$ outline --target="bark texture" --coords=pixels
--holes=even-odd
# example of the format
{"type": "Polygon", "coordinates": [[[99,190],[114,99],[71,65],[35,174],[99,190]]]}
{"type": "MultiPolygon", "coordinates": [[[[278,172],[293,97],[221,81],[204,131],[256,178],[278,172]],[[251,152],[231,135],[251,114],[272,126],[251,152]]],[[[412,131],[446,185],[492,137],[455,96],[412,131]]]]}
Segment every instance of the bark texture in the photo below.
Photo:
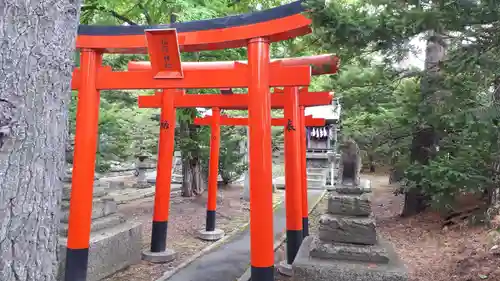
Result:
{"type": "Polygon", "coordinates": [[[65,155],[65,143],[67,136],[68,107],[71,93],[70,86],[74,47],[79,14],[80,1],[76,0],[0,0],[0,7],[0,180],[0,281],[51,281],[56,280],[57,264],[57,244],[59,216],[59,205],[62,184],[60,179],[64,171],[65,155]]]}

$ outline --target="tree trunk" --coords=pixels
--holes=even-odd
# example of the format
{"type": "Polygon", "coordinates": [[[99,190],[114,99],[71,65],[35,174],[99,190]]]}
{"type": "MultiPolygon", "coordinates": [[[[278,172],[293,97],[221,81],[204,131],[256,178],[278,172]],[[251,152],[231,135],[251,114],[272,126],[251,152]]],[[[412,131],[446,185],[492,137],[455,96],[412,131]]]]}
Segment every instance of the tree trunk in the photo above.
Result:
{"type": "Polygon", "coordinates": [[[0,68],[0,280],[11,281],[56,281],[59,208],[62,186],[61,180],[64,170],[67,133],[68,108],[70,101],[70,85],[73,63],[73,56],[79,13],[80,1],[60,0],[35,1],[3,0],[0,5],[0,39],[1,37],[0,68]]]}
{"type": "Polygon", "coordinates": [[[182,169],[183,173],[182,196],[185,197],[190,197],[201,194],[204,190],[200,163],[198,159],[187,159],[184,161],[182,169]]]}
{"type": "MultiPolygon", "coordinates": [[[[432,126],[425,121],[426,116],[431,113],[431,109],[438,104],[441,92],[439,90],[440,67],[445,58],[446,52],[446,44],[442,35],[436,32],[431,32],[427,42],[424,75],[421,81],[421,93],[422,99],[419,112],[421,127],[415,129],[411,147],[410,161],[413,163],[417,162],[421,164],[426,165],[435,154],[438,148],[438,134],[432,126]]],[[[410,216],[419,213],[427,207],[426,197],[419,186],[410,190],[405,193],[405,202],[402,216],[410,216]]]]}
{"type": "Polygon", "coordinates": [[[372,153],[370,153],[368,154],[369,162],[369,172],[371,173],[375,173],[376,171],[376,169],[374,157],[372,153]]]}
{"type": "MultiPolygon", "coordinates": [[[[182,150],[182,168],[183,180],[181,192],[183,197],[190,197],[201,194],[205,189],[204,184],[198,152],[196,148],[189,147],[182,150]]],[[[197,133],[196,127],[183,120],[180,123],[180,139],[187,140],[185,139],[190,139],[194,141],[195,144],[195,140],[197,133]]]]}

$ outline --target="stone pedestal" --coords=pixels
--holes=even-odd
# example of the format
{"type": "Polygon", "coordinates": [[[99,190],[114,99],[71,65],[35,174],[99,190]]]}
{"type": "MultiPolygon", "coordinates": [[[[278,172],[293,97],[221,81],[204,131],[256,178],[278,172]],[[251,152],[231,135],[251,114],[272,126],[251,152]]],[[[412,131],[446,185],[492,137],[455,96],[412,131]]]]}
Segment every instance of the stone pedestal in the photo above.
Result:
{"type": "Polygon", "coordinates": [[[173,261],[177,256],[177,254],[174,250],[170,249],[167,248],[165,251],[161,252],[152,252],[149,250],[144,250],[142,253],[142,259],[146,261],[148,261],[152,263],[165,263],[173,261]]]}
{"type": "MultiPolygon", "coordinates": [[[[392,246],[377,235],[376,228],[376,223],[371,210],[371,194],[366,186],[347,185],[349,186],[340,186],[330,194],[328,205],[328,212],[320,218],[318,235],[309,237],[305,239],[293,264],[293,281],[321,281],[325,280],[346,281],[403,281],[408,280],[406,269],[402,264],[393,250],[392,246]]],[[[369,186],[369,182],[364,184],[369,186]]]]}
{"type": "MultiPolygon", "coordinates": [[[[88,272],[87,281],[97,281],[122,269],[130,265],[140,262],[141,258],[142,238],[142,225],[139,223],[128,222],[121,214],[117,213],[117,204],[113,198],[107,195],[106,189],[98,183],[96,183],[93,192],[93,200],[91,230],[90,244],[89,249],[88,272]]],[[[69,203],[71,183],[69,178],[66,178],[63,190],[62,207],[62,216],[60,226],[60,239],[58,252],[59,256],[59,280],[64,280],[65,257],[66,253],[69,211],[69,203]]]]}

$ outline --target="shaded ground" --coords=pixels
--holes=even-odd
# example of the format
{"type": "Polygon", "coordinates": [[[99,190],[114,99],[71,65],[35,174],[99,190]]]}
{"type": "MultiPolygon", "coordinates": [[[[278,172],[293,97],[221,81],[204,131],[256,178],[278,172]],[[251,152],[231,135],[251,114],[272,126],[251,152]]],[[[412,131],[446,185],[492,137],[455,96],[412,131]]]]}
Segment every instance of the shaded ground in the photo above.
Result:
{"type": "MultiPolygon", "coordinates": [[[[410,281],[465,281],[488,280],[500,281],[500,254],[496,254],[491,251],[492,243],[492,235],[500,237],[498,233],[492,232],[480,226],[468,226],[464,225],[447,228],[442,227],[443,221],[437,214],[430,212],[411,218],[403,218],[399,216],[403,203],[403,196],[394,196],[392,192],[396,186],[389,186],[387,176],[364,175],[371,180],[374,194],[373,205],[373,210],[377,220],[379,234],[392,242],[400,257],[408,267],[410,275],[410,281]]],[[[311,216],[312,221],[311,233],[316,233],[318,218],[326,209],[327,196],[311,216]]],[[[284,245],[276,253],[281,260],[285,259],[284,245]]],[[[276,281],[290,281],[291,279],[276,274],[276,281]]]]}
{"type": "MultiPolygon", "coordinates": [[[[111,276],[105,279],[107,281],[130,280],[144,281],[155,280],[163,275],[163,273],[175,267],[200,250],[213,243],[202,241],[196,238],[196,232],[205,226],[206,208],[207,197],[206,192],[202,196],[193,198],[184,198],[177,194],[172,194],[169,221],[167,247],[175,249],[178,254],[178,258],[171,263],[163,264],[153,264],[143,261],[111,276]]],[[[229,186],[231,187],[221,188],[219,194],[222,194],[217,203],[217,227],[222,229],[227,233],[247,222],[248,218],[248,205],[240,200],[240,195],[242,191],[242,186],[229,186]]],[[[153,208],[153,198],[149,198],[120,205],[119,210],[126,217],[143,223],[143,248],[146,249],[150,247],[151,231],[151,224],[153,208]]]]}

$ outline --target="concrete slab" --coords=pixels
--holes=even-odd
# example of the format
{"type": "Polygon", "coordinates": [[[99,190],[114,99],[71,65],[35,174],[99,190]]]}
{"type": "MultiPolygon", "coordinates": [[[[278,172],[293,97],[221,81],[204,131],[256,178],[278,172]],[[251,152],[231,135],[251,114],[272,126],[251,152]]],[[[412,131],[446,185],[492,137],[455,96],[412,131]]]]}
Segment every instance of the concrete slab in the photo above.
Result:
{"type": "Polygon", "coordinates": [[[303,242],[293,264],[293,281],[323,281],[327,280],[344,281],[408,281],[407,269],[395,255],[391,255],[391,261],[387,264],[380,264],[346,261],[333,260],[314,258],[310,256],[310,248],[313,237],[307,237],[303,242]]]}
{"type": "MultiPolygon", "coordinates": [[[[116,226],[92,233],[90,240],[87,281],[97,281],[126,267],[133,264],[139,263],[141,259],[142,237],[142,224],[137,222],[127,222],[116,226]]],[[[59,261],[59,280],[64,280],[64,275],[66,251],[67,237],[60,237],[58,253],[59,261]]]]}

